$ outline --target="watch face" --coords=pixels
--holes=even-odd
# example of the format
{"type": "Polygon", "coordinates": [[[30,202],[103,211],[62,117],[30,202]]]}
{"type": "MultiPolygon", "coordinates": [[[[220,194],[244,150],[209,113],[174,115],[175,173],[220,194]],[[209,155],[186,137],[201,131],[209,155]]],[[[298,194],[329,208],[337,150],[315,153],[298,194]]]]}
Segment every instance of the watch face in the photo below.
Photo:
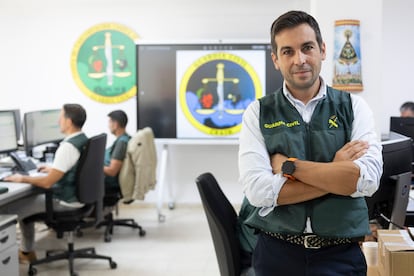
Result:
{"type": "Polygon", "coordinates": [[[288,160],[284,162],[282,166],[282,170],[283,174],[285,174],[289,175],[293,174],[295,170],[295,166],[294,161],[293,161],[288,160]]]}

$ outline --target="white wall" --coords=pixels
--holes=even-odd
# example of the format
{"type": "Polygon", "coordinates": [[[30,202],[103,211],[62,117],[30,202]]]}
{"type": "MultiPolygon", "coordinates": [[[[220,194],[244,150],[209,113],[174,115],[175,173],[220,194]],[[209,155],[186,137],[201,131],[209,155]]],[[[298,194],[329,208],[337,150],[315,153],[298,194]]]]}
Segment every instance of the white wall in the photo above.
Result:
{"type": "Polygon", "coordinates": [[[399,116],[399,108],[403,101],[414,101],[414,90],[413,85],[414,79],[413,75],[414,55],[412,47],[414,44],[414,29],[410,21],[414,7],[414,2],[401,0],[391,1],[386,0],[383,5],[383,35],[381,43],[382,47],[382,52],[376,57],[381,61],[382,75],[378,77],[382,85],[380,101],[381,99],[382,112],[380,122],[385,130],[389,129],[389,116],[399,116]]]}
{"type": "MultiPolygon", "coordinates": [[[[20,108],[22,112],[46,108],[59,108],[65,102],[77,102],[87,107],[88,119],[84,129],[88,135],[107,131],[107,112],[122,107],[129,115],[130,120],[128,132],[135,133],[136,115],[135,98],[120,104],[104,104],[95,102],[82,93],[73,80],[70,68],[70,57],[74,44],[84,31],[98,23],[113,22],[123,24],[134,30],[142,40],[158,41],[179,40],[253,40],[268,41],[270,24],[280,14],[291,9],[299,9],[313,13],[320,23],[323,35],[328,47],[328,57],[324,65],[322,74],[330,84],[332,78],[333,20],[350,18],[361,20],[361,30],[364,90],[361,94],[374,110],[379,130],[384,133],[387,129],[388,117],[392,114],[396,115],[401,102],[413,97],[408,88],[413,58],[409,48],[414,33],[405,21],[414,5],[402,0],[365,1],[311,0],[280,1],[270,0],[249,1],[245,0],[207,1],[185,0],[166,1],[160,0],[72,0],[68,1],[50,0],[1,0],[0,5],[0,32],[2,36],[0,46],[0,74],[1,92],[0,109],[11,108],[20,108]]],[[[172,184],[178,202],[198,202],[199,198],[194,183],[194,178],[205,170],[215,173],[232,202],[239,202],[241,198],[241,188],[237,183],[237,146],[207,145],[171,145],[169,152],[167,180],[172,184]]],[[[157,197],[151,192],[145,200],[152,201],[157,197]]]]}
{"type": "Polygon", "coordinates": [[[121,0],[117,1],[101,0],[78,0],[64,1],[42,0],[37,1],[23,0],[2,0],[0,4],[0,29],[2,36],[0,48],[0,55],[3,66],[0,67],[0,73],[2,85],[2,95],[8,96],[0,101],[0,108],[10,108],[19,107],[24,112],[35,109],[58,107],[67,102],[79,102],[87,107],[89,118],[84,130],[91,133],[106,131],[106,124],[96,123],[106,121],[105,115],[112,109],[121,108],[129,111],[130,119],[129,130],[134,133],[136,122],[135,98],[118,105],[97,103],[84,95],[74,83],[70,68],[70,58],[74,44],[85,31],[92,26],[105,22],[114,22],[126,25],[135,31],[142,40],[251,40],[268,40],[268,28],[275,15],[292,8],[303,8],[307,0],[290,1],[286,5],[269,0],[264,0],[258,5],[246,0],[239,1],[235,0],[225,1],[214,0],[207,2],[184,0],[169,1],[155,0],[121,0]]]}
{"type": "Polygon", "coordinates": [[[414,30],[409,22],[414,6],[413,2],[402,0],[385,0],[347,1],[345,5],[338,6],[339,1],[325,0],[312,0],[310,9],[320,22],[324,38],[328,46],[328,57],[324,67],[322,73],[328,80],[332,80],[332,55],[333,31],[332,26],[335,19],[359,19],[361,24],[362,74],[364,86],[364,90],[360,95],[366,99],[373,111],[376,119],[377,128],[379,133],[387,133],[389,129],[389,116],[399,116],[399,106],[406,101],[414,101],[414,93],[411,88],[414,58],[411,47],[414,42],[414,30]]]}
{"type": "Polygon", "coordinates": [[[380,57],[382,52],[382,5],[381,1],[375,0],[358,1],[352,0],[338,8],[338,1],[322,0],[314,0],[312,3],[311,13],[316,17],[320,24],[322,34],[327,46],[327,57],[324,63],[321,74],[329,84],[332,84],[333,72],[333,62],[334,28],[335,20],[342,19],[356,19],[360,21],[361,54],[362,64],[362,70],[363,92],[356,92],[367,101],[372,109],[377,123],[377,133],[386,132],[382,128],[381,123],[386,119],[382,117],[381,93],[382,82],[381,84],[382,65],[380,57]]]}
{"type": "MultiPolygon", "coordinates": [[[[276,16],[290,9],[308,9],[309,5],[307,0],[299,0],[284,2],[265,0],[255,2],[243,0],[211,1],[178,0],[174,1],[150,0],[119,0],[115,1],[103,0],[75,0],[67,1],[45,0],[2,0],[0,4],[0,32],[2,36],[0,47],[0,59],[2,63],[0,73],[2,86],[0,108],[20,108],[22,112],[46,108],[60,108],[64,102],[77,102],[87,107],[88,119],[84,129],[88,135],[107,131],[107,112],[120,107],[128,112],[130,120],[128,132],[135,133],[136,115],[135,98],[120,104],[113,105],[97,103],[85,96],[74,83],[70,69],[70,57],[74,44],[83,32],[92,26],[105,22],[114,22],[126,25],[135,31],[142,40],[160,41],[177,40],[261,40],[269,40],[269,26],[276,16]]],[[[200,201],[193,181],[197,175],[205,171],[212,171],[223,184],[223,188],[232,201],[239,201],[241,197],[241,189],[237,184],[237,146],[186,146],[170,146],[169,151],[167,180],[174,187],[177,201],[200,201]]],[[[157,197],[151,192],[146,200],[153,200],[157,197]]]]}

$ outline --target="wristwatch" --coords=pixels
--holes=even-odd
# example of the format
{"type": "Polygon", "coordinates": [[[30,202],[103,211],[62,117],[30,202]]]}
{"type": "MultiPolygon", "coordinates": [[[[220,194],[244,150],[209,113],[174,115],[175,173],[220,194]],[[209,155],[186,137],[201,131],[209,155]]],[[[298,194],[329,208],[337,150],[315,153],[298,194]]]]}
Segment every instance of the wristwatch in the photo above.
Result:
{"type": "Polygon", "coordinates": [[[296,158],[288,158],[282,165],[282,172],[283,176],[291,180],[295,180],[296,179],[293,175],[293,172],[294,174],[296,168],[295,163],[295,161],[298,159],[296,158]]]}

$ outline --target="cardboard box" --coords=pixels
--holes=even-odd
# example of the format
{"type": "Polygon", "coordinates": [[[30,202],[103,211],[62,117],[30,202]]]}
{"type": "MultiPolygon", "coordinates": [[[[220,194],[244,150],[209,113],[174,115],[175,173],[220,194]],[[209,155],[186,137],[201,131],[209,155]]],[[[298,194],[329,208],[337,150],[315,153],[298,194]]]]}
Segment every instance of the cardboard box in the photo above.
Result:
{"type": "Polygon", "coordinates": [[[414,242],[411,238],[407,230],[378,230],[378,271],[380,276],[414,276],[414,242]]]}
{"type": "Polygon", "coordinates": [[[367,271],[367,276],[380,276],[378,270],[377,266],[368,266],[367,271]]]}

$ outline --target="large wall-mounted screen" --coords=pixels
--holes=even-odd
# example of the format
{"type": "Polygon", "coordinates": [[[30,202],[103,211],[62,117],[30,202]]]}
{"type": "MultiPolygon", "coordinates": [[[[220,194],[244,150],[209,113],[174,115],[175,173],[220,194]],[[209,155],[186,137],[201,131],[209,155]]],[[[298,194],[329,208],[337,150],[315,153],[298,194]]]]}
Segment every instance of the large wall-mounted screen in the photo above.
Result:
{"type": "Polygon", "coordinates": [[[274,67],[271,57],[271,49],[269,44],[261,43],[251,43],[187,44],[143,43],[137,45],[137,129],[152,127],[156,138],[203,139],[226,139],[237,138],[241,127],[243,112],[252,101],[276,90],[282,86],[283,81],[279,72],[274,67]]]}

